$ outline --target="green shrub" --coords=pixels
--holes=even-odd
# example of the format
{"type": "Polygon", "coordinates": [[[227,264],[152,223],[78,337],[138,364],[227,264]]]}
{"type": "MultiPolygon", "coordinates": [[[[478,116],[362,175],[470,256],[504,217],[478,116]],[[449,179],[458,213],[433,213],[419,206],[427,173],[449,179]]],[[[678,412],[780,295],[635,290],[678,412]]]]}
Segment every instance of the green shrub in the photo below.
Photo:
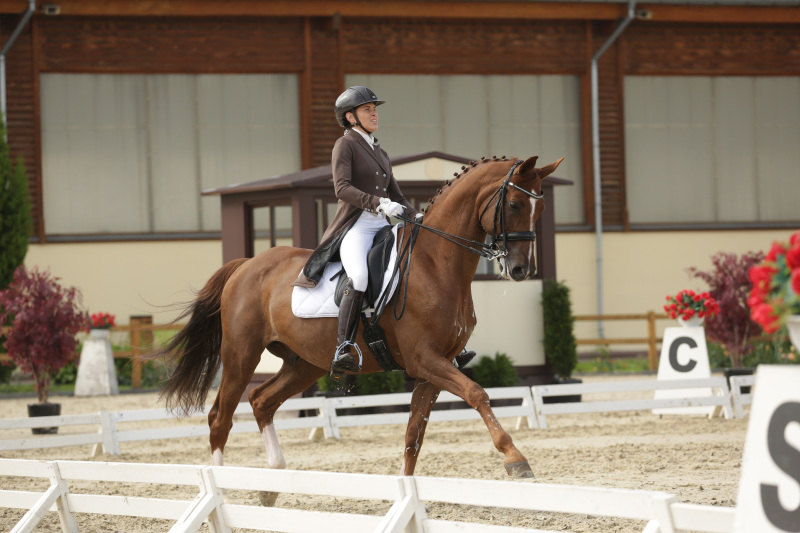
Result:
{"type": "Polygon", "coordinates": [[[358,395],[367,395],[400,392],[405,391],[405,376],[404,372],[394,371],[389,372],[382,372],[370,374],[361,374],[350,376],[340,382],[334,381],[329,374],[323,375],[317,382],[317,387],[321,392],[346,391],[358,395]]]}
{"type": "Polygon", "coordinates": [[[542,295],[542,302],[544,333],[543,341],[547,363],[551,365],[559,377],[566,378],[570,377],[578,362],[577,347],[574,331],[574,319],[571,308],[569,289],[565,284],[552,280],[545,280],[542,295]]]}
{"type": "MultiPolygon", "coordinates": [[[[142,371],[141,388],[156,388],[160,386],[167,377],[169,373],[163,363],[157,360],[145,360],[142,365],[142,371]]],[[[117,378],[119,386],[132,386],[132,360],[128,358],[115,358],[114,361],[117,378]]]]}
{"type": "Polygon", "coordinates": [[[511,360],[506,354],[496,353],[494,358],[487,356],[481,356],[477,363],[471,367],[473,380],[484,388],[514,386],[519,382],[519,376],[511,360]]]}
{"type": "Polygon", "coordinates": [[[383,372],[368,374],[360,374],[355,376],[355,387],[354,392],[358,395],[367,395],[389,393],[399,392],[404,391],[405,380],[405,376],[404,372],[394,371],[383,372]]]}
{"type": "Polygon", "coordinates": [[[59,385],[73,385],[76,383],[78,367],[75,360],[72,360],[60,369],[55,375],[53,379],[53,383],[59,385]]]}
{"type": "Polygon", "coordinates": [[[5,123],[0,119],[0,290],[5,289],[12,281],[14,272],[18,266],[22,264],[28,249],[28,241],[32,231],[31,207],[28,192],[28,181],[25,168],[21,158],[17,162],[16,166],[12,165],[9,150],[9,146],[5,139],[5,123]]]}
{"type": "Polygon", "coordinates": [[[16,368],[16,365],[11,361],[0,362],[0,384],[9,384],[11,376],[16,368]]]}

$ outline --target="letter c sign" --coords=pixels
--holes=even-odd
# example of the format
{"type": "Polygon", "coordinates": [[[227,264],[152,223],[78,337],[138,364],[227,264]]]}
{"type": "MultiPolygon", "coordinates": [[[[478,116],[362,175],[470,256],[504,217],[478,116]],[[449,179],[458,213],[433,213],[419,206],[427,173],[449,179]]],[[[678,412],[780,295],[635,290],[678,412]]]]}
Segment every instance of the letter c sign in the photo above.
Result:
{"type": "Polygon", "coordinates": [[[673,340],[669,346],[669,364],[676,372],[683,373],[691,372],[697,365],[697,361],[691,357],[686,364],[681,364],[678,360],[678,352],[681,345],[687,345],[692,349],[697,348],[698,344],[693,338],[685,336],[679,336],[673,340]]]}

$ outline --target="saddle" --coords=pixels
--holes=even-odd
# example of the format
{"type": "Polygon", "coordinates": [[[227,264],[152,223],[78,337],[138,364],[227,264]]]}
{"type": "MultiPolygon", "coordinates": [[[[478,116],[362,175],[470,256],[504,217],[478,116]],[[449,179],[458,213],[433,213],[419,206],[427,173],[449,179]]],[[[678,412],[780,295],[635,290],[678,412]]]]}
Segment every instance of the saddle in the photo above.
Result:
{"type": "MultiPolygon", "coordinates": [[[[377,302],[380,296],[385,273],[388,267],[395,242],[395,237],[391,226],[386,226],[377,232],[373,240],[372,246],[367,256],[368,276],[368,283],[363,302],[377,302]]],[[[372,324],[367,317],[375,313],[376,309],[362,310],[363,335],[374,357],[385,371],[402,370],[393,357],[387,345],[384,332],[378,324],[372,324]]],[[[347,277],[344,267],[333,276],[338,278],[333,301],[339,306],[344,292],[344,287],[347,277]]]]}
{"type": "MultiPolygon", "coordinates": [[[[373,239],[372,246],[367,256],[368,276],[368,286],[365,292],[364,299],[365,302],[375,302],[380,295],[383,283],[384,275],[388,266],[393,248],[395,243],[395,239],[391,226],[387,225],[376,233],[373,239]]],[[[334,278],[338,277],[334,298],[336,305],[340,305],[344,290],[344,284],[347,276],[343,267],[335,274],[334,278]]]]}

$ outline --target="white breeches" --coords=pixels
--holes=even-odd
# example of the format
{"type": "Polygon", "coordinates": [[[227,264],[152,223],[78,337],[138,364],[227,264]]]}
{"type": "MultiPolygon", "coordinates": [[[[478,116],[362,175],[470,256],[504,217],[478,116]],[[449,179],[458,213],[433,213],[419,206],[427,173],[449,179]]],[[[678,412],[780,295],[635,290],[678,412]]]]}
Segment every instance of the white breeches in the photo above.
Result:
{"type": "Polygon", "coordinates": [[[344,237],[340,246],[340,256],[347,276],[351,278],[356,291],[365,291],[368,284],[368,278],[367,255],[371,247],[374,236],[379,230],[389,224],[383,216],[374,214],[364,211],[355,223],[348,231],[344,237]]]}

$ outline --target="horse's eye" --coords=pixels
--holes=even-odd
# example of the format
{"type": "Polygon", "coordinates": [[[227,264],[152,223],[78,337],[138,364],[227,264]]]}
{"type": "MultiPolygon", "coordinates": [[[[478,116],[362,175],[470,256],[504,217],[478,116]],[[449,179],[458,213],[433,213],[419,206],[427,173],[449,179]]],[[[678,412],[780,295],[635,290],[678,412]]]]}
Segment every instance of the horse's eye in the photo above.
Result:
{"type": "Polygon", "coordinates": [[[516,202],[510,202],[509,205],[510,209],[515,212],[519,212],[521,209],[521,204],[516,202]]]}

